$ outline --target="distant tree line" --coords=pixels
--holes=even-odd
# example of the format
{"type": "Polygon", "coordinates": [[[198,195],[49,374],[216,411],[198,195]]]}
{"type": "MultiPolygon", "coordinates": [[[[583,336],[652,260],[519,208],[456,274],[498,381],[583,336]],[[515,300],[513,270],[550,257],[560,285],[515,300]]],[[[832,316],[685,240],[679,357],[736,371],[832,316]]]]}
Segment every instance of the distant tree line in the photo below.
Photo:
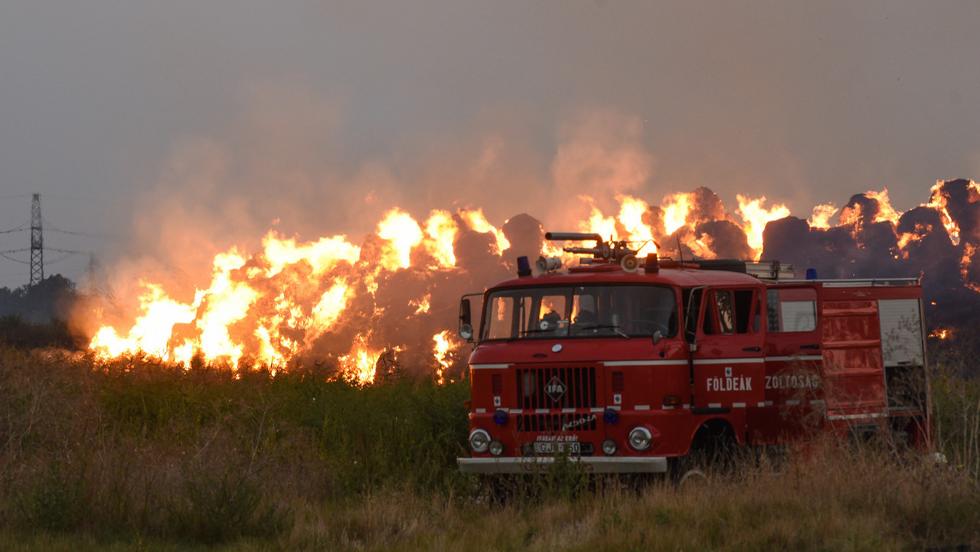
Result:
{"type": "Polygon", "coordinates": [[[59,347],[73,349],[79,346],[78,337],[72,335],[66,322],[73,307],[81,297],[73,281],[58,274],[46,278],[34,286],[24,286],[13,289],[5,287],[0,288],[0,342],[17,347],[31,348],[38,347],[59,347]]]}

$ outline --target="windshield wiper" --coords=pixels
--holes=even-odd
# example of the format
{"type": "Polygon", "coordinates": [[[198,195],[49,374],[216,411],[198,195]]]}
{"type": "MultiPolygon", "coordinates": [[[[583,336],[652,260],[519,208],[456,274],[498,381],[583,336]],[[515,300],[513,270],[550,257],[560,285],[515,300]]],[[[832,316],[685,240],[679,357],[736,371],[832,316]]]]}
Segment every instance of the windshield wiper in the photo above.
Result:
{"type": "Polygon", "coordinates": [[[622,331],[618,325],[591,325],[578,328],[580,330],[588,330],[609,329],[613,330],[617,334],[622,337],[629,339],[631,336],[622,331]]]}
{"type": "Polygon", "coordinates": [[[554,333],[558,336],[565,336],[562,334],[556,334],[560,328],[552,329],[529,329],[524,331],[521,335],[525,335],[537,333],[554,333]]]}

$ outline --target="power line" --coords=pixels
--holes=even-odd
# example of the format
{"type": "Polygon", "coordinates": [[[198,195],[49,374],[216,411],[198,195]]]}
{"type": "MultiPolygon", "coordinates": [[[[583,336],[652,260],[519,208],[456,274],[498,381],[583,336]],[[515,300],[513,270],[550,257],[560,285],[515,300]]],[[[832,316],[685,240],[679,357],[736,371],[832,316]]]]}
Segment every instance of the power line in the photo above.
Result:
{"type": "MultiPolygon", "coordinates": [[[[96,194],[91,194],[77,195],[65,194],[58,192],[42,192],[46,200],[51,200],[71,202],[86,201],[104,203],[107,197],[96,194]]],[[[33,193],[13,193],[15,194],[0,195],[0,199],[12,199],[29,198],[33,196],[33,193]]]]}
{"type": "Polygon", "coordinates": [[[44,193],[44,197],[49,200],[53,199],[59,202],[62,201],[73,202],[86,201],[104,203],[106,196],[100,196],[96,194],[80,195],[76,195],[57,193],[48,193],[44,193]]]}
{"type": "Polygon", "coordinates": [[[83,254],[88,253],[84,251],[74,250],[69,250],[49,247],[45,250],[58,252],[62,253],[75,254],[83,254]]]}
{"type": "Polygon", "coordinates": [[[63,230],[56,228],[52,227],[49,225],[46,229],[47,231],[52,232],[69,235],[101,239],[103,236],[83,232],[69,231],[63,230]]]}
{"type": "Polygon", "coordinates": [[[2,257],[8,260],[19,263],[24,264],[29,264],[29,262],[14,258],[7,255],[3,252],[0,252],[0,257],[2,257]]]}
{"type": "Polygon", "coordinates": [[[59,233],[69,235],[101,239],[105,238],[106,236],[93,233],[84,232],[78,231],[73,231],[65,230],[52,226],[45,218],[44,222],[46,231],[59,233]]]}
{"type": "Polygon", "coordinates": [[[48,265],[54,264],[79,254],[83,252],[70,252],[63,255],[52,260],[47,260],[46,263],[48,265]]]}
{"type": "Polygon", "coordinates": [[[7,230],[0,231],[0,234],[4,234],[23,231],[26,229],[26,224],[23,224],[19,226],[18,227],[7,230]]]}

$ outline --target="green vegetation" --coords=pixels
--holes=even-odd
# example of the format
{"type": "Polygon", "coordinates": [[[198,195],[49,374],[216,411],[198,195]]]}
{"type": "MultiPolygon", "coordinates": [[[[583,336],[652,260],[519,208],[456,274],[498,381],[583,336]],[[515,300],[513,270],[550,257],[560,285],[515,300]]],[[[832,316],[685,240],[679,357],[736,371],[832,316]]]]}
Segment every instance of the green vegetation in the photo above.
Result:
{"type": "Polygon", "coordinates": [[[73,334],[66,322],[56,319],[41,323],[26,322],[20,315],[0,316],[0,346],[7,346],[24,349],[30,349],[44,347],[56,347],[68,350],[79,350],[85,346],[84,340],[73,334]]]}
{"type": "Polygon", "coordinates": [[[91,298],[78,291],[72,281],[58,274],[47,277],[35,286],[24,286],[13,289],[0,286],[0,345],[26,349],[45,347],[53,347],[71,350],[79,350],[85,347],[87,339],[79,334],[79,330],[70,328],[66,321],[74,309],[88,307],[87,303],[91,298]]]}
{"type": "Polygon", "coordinates": [[[180,549],[219,546],[229,549],[489,550],[618,549],[684,550],[829,549],[865,550],[980,546],[980,487],[978,483],[980,384],[943,369],[934,378],[940,444],[951,463],[938,467],[918,457],[896,457],[875,449],[826,445],[775,470],[759,462],[696,487],[677,488],[656,479],[639,489],[616,480],[591,484],[572,468],[521,485],[510,501],[495,502],[478,480],[457,474],[454,458],[465,451],[467,384],[437,386],[429,381],[398,380],[365,389],[330,381],[317,368],[274,377],[258,371],[236,379],[226,372],[202,368],[183,372],[142,358],[101,365],[82,355],[0,348],[0,549],[180,549]]]}

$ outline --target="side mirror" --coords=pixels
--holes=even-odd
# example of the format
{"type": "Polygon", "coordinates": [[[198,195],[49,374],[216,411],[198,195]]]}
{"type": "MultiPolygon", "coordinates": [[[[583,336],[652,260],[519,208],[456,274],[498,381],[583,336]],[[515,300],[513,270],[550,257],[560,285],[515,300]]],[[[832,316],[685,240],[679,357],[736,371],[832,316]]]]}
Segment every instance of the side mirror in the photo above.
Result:
{"type": "Polygon", "coordinates": [[[472,342],[474,337],[474,333],[472,324],[471,305],[468,297],[464,296],[460,302],[458,336],[468,342],[472,342]]]}
{"type": "Polygon", "coordinates": [[[664,337],[661,331],[659,330],[655,330],[652,335],[652,340],[654,345],[658,344],[663,338],[664,337]]]}

